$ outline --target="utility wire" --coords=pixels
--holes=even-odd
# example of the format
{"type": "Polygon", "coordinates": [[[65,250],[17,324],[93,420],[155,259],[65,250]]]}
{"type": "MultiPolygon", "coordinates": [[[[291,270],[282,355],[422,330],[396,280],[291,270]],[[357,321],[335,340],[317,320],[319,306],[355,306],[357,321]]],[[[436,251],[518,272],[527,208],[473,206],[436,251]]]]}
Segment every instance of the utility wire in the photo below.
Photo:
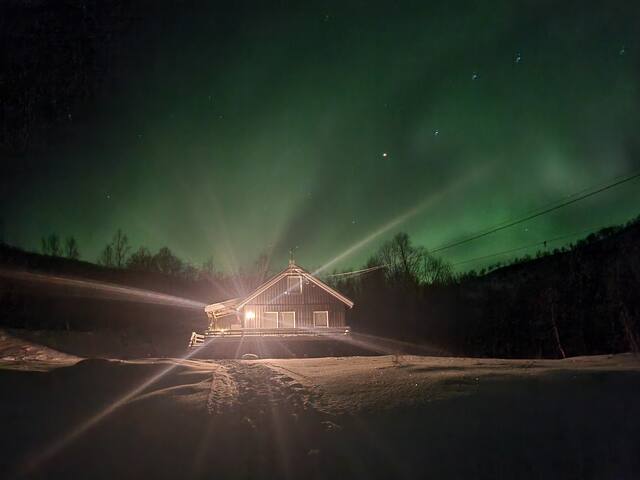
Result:
{"type": "MultiPolygon", "coordinates": [[[[563,197],[528,210],[521,213],[520,216],[527,216],[551,207],[587,192],[608,184],[625,178],[628,175],[620,175],[605,182],[600,182],[563,197]]],[[[477,232],[477,234],[483,233],[491,229],[499,227],[516,220],[518,218],[510,218],[477,232]]]]}
{"type": "MultiPolygon", "coordinates": [[[[610,189],[640,177],[640,172],[624,177],[617,177],[610,183],[591,191],[594,187],[587,188],[574,193],[568,196],[566,200],[559,200],[546,204],[546,205],[530,211],[525,217],[500,223],[477,234],[462,240],[441,246],[431,250],[431,253],[439,252],[477,239],[538,217],[610,189]]],[[[567,235],[566,235],[495,253],[458,262],[451,266],[456,266],[502,255],[558,241],[569,238],[594,230],[594,227],[567,235]]],[[[336,277],[365,274],[379,269],[389,267],[385,264],[358,270],[327,275],[325,277],[336,277]]]]}
{"type": "Polygon", "coordinates": [[[593,191],[578,196],[572,195],[572,198],[561,203],[504,224],[500,224],[490,229],[461,240],[441,246],[431,250],[431,253],[435,253],[464,244],[502,230],[525,222],[572,204],[610,189],[640,177],[640,172],[634,174],[608,184],[593,191]]]}
{"type": "Polygon", "coordinates": [[[327,275],[327,277],[336,277],[340,276],[353,275],[362,274],[377,270],[384,268],[388,266],[387,264],[383,264],[385,265],[381,265],[367,268],[359,270],[348,272],[343,272],[327,275]]]}
{"type": "Polygon", "coordinates": [[[519,247],[490,254],[465,260],[453,264],[454,267],[460,265],[495,257],[535,247],[536,246],[544,245],[569,238],[577,236],[585,233],[594,231],[597,227],[583,230],[569,234],[533,243],[519,247]]]}

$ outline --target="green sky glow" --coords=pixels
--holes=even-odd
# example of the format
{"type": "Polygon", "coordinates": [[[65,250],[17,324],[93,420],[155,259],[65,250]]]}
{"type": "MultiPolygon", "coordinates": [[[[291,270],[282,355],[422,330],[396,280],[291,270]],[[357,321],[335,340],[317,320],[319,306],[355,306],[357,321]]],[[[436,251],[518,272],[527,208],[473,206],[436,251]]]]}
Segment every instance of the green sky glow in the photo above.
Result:
{"type": "MultiPolygon", "coordinates": [[[[314,269],[425,199],[446,193],[436,202],[340,262],[338,268],[360,265],[379,243],[397,231],[406,230],[415,242],[433,248],[570,194],[640,168],[638,130],[640,124],[639,7],[627,2],[505,2],[477,3],[383,3],[373,8],[368,1],[345,9],[340,1],[313,8],[242,5],[235,10],[162,7],[152,3],[128,13],[136,20],[119,30],[120,44],[107,47],[110,63],[92,101],[74,107],[70,121],[53,127],[63,140],[27,155],[33,168],[26,174],[14,167],[7,178],[3,209],[6,241],[36,249],[41,235],[53,231],[77,236],[84,258],[94,260],[115,229],[123,227],[134,244],[156,249],[166,244],[182,257],[198,263],[212,255],[221,270],[249,263],[263,250],[273,250],[276,260],[283,263],[289,248],[296,246],[299,263],[314,269]],[[469,177],[460,187],[449,187],[469,177]]],[[[619,223],[640,213],[640,184],[634,182],[549,215],[442,254],[454,262],[600,225],[619,223]]]]}

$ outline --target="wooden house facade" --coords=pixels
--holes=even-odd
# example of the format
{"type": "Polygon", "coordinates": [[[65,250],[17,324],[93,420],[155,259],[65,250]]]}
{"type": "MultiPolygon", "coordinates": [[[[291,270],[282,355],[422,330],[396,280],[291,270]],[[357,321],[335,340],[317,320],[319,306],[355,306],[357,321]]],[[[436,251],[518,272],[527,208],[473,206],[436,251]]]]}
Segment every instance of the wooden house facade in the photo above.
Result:
{"type": "Polygon", "coordinates": [[[210,323],[206,336],[241,335],[290,335],[348,333],[349,329],[346,323],[346,310],[353,307],[353,302],[291,261],[287,268],[264,283],[244,298],[236,298],[204,307],[210,323]]]}

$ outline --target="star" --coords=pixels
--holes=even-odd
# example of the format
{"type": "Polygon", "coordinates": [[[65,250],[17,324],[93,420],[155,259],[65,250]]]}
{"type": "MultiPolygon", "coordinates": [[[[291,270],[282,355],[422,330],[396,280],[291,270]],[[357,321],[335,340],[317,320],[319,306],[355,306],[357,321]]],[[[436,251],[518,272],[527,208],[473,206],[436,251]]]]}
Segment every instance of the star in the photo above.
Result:
{"type": "Polygon", "coordinates": [[[625,46],[622,46],[620,50],[619,51],[619,55],[621,56],[625,55],[626,51],[625,46]]]}
{"type": "Polygon", "coordinates": [[[438,136],[440,132],[439,131],[438,129],[435,129],[433,133],[434,136],[438,136]]]}
{"type": "Polygon", "coordinates": [[[477,80],[479,78],[479,74],[477,72],[473,72],[472,76],[472,80],[477,80]]]}
{"type": "Polygon", "coordinates": [[[111,196],[108,192],[106,195],[106,199],[109,200],[111,199],[111,196]]]}
{"type": "Polygon", "coordinates": [[[522,62],[522,57],[521,53],[517,52],[515,58],[515,63],[519,64],[520,63],[522,62]]]}
{"type": "Polygon", "coordinates": [[[388,158],[388,153],[386,152],[385,152],[381,155],[386,158],[387,156],[388,158]]]}

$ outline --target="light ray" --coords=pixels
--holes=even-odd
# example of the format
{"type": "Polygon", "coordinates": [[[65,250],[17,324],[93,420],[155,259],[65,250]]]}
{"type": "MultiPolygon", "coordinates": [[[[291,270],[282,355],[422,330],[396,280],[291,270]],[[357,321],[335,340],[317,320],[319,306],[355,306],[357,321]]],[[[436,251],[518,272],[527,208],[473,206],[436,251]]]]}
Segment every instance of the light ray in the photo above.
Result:
{"type": "Polygon", "coordinates": [[[33,472],[45,463],[50,460],[95,426],[104,420],[113,413],[133,399],[154,383],[180,365],[182,360],[187,360],[199,352],[202,346],[193,349],[185,355],[156,374],[152,376],[128,392],[88,419],[67,432],[51,444],[39,450],[37,454],[29,458],[22,466],[19,472],[19,476],[26,475],[33,472]]]}
{"type": "Polygon", "coordinates": [[[110,283],[44,274],[35,273],[24,271],[0,269],[0,276],[30,282],[59,286],[64,286],[78,288],[88,291],[94,292],[94,296],[98,296],[98,293],[107,295],[107,298],[140,302],[143,303],[160,304],[193,309],[203,309],[207,304],[197,301],[152,291],[131,287],[127,287],[110,283]]]}
{"type": "Polygon", "coordinates": [[[421,213],[428,208],[432,207],[447,197],[456,192],[471,181],[476,179],[485,174],[487,170],[487,166],[483,166],[470,171],[467,175],[458,178],[448,186],[428,196],[416,205],[391,220],[357,242],[355,243],[314,271],[311,275],[316,276],[328,268],[337,263],[361,249],[377,238],[421,213]]]}

